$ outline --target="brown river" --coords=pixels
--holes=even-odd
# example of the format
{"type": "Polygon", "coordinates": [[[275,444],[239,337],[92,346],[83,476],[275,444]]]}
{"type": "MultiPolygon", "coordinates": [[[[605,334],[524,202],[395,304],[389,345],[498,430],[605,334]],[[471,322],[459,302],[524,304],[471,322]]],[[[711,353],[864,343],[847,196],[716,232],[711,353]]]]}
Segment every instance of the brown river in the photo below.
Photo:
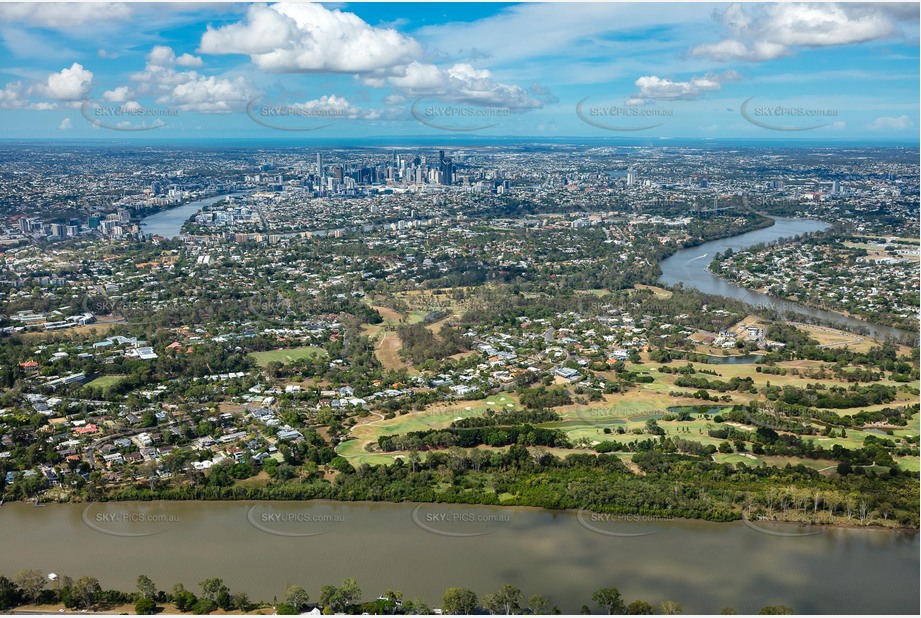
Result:
{"type": "Polygon", "coordinates": [[[338,584],[346,577],[356,578],[367,601],[393,587],[438,607],[445,587],[466,586],[483,595],[508,582],[521,589],[526,597],[539,591],[566,613],[576,613],[584,603],[598,611],[591,601],[592,591],[609,585],[619,588],[627,602],[640,598],[656,605],[664,600],[678,600],[686,613],[716,613],[728,605],[740,613],[754,613],[767,604],[784,604],[801,613],[869,614],[878,613],[919,614],[919,539],[917,534],[865,529],[813,528],[740,522],[725,524],[694,521],[646,521],[587,513],[476,506],[313,502],[158,502],[36,506],[9,502],[0,507],[0,573],[10,577],[26,567],[71,576],[95,575],[104,587],[133,591],[137,575],[146,574],[167,591],[178,581],[197,592],[199,580],[220,576],[233,591],[245,591],[254,601],[281,597],[287,583],[301,584],[315,601],[323,584],[338,584]]]}

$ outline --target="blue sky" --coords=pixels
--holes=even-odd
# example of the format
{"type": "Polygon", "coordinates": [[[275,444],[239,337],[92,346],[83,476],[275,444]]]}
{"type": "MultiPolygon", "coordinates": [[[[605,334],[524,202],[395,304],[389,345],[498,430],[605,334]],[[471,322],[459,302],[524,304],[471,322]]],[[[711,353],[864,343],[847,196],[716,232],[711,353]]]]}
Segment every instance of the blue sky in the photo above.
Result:
{"type": "Polygon", "coordinates": [[[87,3],[57,5],[4,3],[0,5],[0,138],[251,137],[339,138],[459,135],[552,137],[842,139],[919,141],[919,9],[917,4],[539,3],[279,3],[275,4],[87,3]]]}

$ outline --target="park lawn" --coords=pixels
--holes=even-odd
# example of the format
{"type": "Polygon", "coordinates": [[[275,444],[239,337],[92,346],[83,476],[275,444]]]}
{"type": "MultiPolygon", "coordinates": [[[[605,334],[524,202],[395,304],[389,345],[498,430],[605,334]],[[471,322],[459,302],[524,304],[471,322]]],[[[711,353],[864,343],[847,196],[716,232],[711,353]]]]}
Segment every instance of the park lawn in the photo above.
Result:
{"type": "Polygon", "coordinates": [[[782,456],[762,455],[758,458],[770,466],[781,468],[789,464],[793,466],[801,464],[807,467],[822,471],[836,469],[838,462],[830,459],[813,459],[790,456],[782,456]]]}
{"type": "Polygon", "coordinates": [[[243,488],[263,488],[269,483],[270,479],[268,473],[262,470],[252,477],[236,481],[235,486],[243,488]]]}
{"type": "Polygon", "coordinates": [[[455,419],[479,416],[490,410],[514,409],[520,407],[518,398],[515,394],[499,393],[478,401],[462,401],[445,404],[436,404],[423,411],[414,411],[388,419],[357,425],[351,430],[351,435],[354,439],[340,444],[337,448],[337,453],[346,458],[352,463],[391,463],[396,453],[369,453],[363,450],[366,443],[376,443],[381,435],[403,435],[407,433],[432,429],[441,429],[449,426],[455,419]]]}
{"type": "Polygon", "coordinates": [[[411,310],[407,319],[407,324],[413,324],[421,322],[431,313],[430,311],[420,310],[411,310]]]}
{"type": "Polygon", "coordinates": [[[323,357],[327,356],[327,352],[323,349],[315,346],[303,346],[301,347],[289,348],[259,352],[253,352],[250,355],[260,367],[265,367],[272,362],[278,362],[285,364],[298,360],[314,357],[323,357]]]}
{"type": "MultiPolygon", "coordinates": [[[[734,377],[742,378],[751,377],[756,388],[762,388],[769,382],[775,386],[793,386],[804,388],[807,384],[819,382],[828,386],[842,386],[846,388],[851,384],[834,378],[819,379],[797,376],[789,372],[792,368],[805,369],[817,369],[824,367],[829,368],[833,365],[819,361],[786,361],[777,363],[777,367],[788,369],[787,375],[771,375],[757,372],[755,364],[739,364],[733,365],[709,364],[693,362],[689,363],[698,371],[704,369],[715,372],[720,375],[700,374],[709,379],[715,379],[727,381],[734,377]]],[[[671,384],[679,375],[658,373],[658,367],[669,366],[674,369],[685,366],[689,361],[677,360],[665,365],[644,359],[644,365],[627,365],[631,371],[643,372],[642,366],[649,367],[648,371],[657,378],[661,376],[671,384]]],[[[900,391],[898,395],[898,400],[912,401],[917,399],[914,395],[900,391]]],[[[899,386],[901,384],[885,378],[875,383],[890,386],[899,386]]]]}
{"type": "Polygon", "coordinates": [[[743,463],[749,466],[757,466],[760,461],[757,456],[752,455],[751,457],[737,453],[715,453],[713,456],[714,460],[719,463],[727,463],[734,464],[743,463]]]}
{"type": "Polygon", "coordinates": [[[101,376],[84,385],[84,387],[100,388],[104,391],[122,381],[127,376],[123,375],[104,375],[106,376],[101,376]]]}
{"type": "Polygon", "coordinates": [[[370,465],[392,464],[397,458],[402,456],[398,453],[371,453],[364,451],[364,445],[368,440],[357,439],[341,442],[335,449],[338,455],[347,459],[353,466],[357,466],[366,463],[370,465]]]}
{"type": "Polygon", "coordinates": [[[915,472],[921,471],[921,461],[918,457],[910,456],[905,456],[901,457],[893,458],[902,470],[909,470],[915,472]]]}
{"type": "Polygon", "coordinates": [[[658,299],[671,299],[673,292],[660,287],[648,285],[640,284],[636,284],[632,287],[639,290],[649,290],[653,292],[654,296],[658,299]]]}

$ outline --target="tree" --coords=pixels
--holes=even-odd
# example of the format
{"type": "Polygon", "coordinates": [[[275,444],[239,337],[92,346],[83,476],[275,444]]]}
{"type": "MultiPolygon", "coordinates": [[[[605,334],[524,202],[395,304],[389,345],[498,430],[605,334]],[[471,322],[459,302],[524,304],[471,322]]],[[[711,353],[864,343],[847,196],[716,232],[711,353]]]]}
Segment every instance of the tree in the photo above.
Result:
{"type": "Polygon", "coordinates": [[[202,598],[195,601],[191,608],[192,613],[197,615],[208,614],[216,608],[217,606],[215,602],[207,598],[202,598]]]}
{"type": "Polygon", "coordinates": [[[153,598],[141,596],[143,597],[138,598],[135,604],[135,611],[137,615],[151,615],[155,613],[156,609],[156,603],[153,598]]]}
{"type": "Polygon", "coordinates": [[[432,608],[422,599],[418,598],[414,598],[406,601],[403,604],[403,613],[409,615],[431,615],[433,612],[432,608]]]}
{"type": "Polygon", "coordinates": [[[156,596],[157,590],[156,586],[152,580],[145,575],[139,575],[137,579],[137,586],[138,592],[142,598],[148,598],[152,599],[156,596]]]}
{"type": "Polygon", "coordinates": [[[191,609],[197,601],[197,597],[190,591],[186,590],[181,583],[177,583],[174,587],[171,595],[172,601],[176,606],[178,610],[183,612],[191,609]]]}
{"type": "Polygon", "coordinates": [[[675,615],[683,613],[683,611],[680,604],[674,601],[667,600],[662,602],[660,607],[662,614],[667,615],[675,615]]]}
{"type": "Polygon", "coordinates": [[[502,614],[509,615],[517,612],[520,608],[521,594],[521,590],[514,587],[508,584],[503,584],[498,593],[489,594],[484,597],[484,607],[492,614],[502,614]]]}
{"type": "Polygon", "coordinates": [[[45,577],[39,570],[23,570],[18,573],[14,579],[16,586],[21,590],[23,595],[27,601],[33,603],[37,602],[42,591],[48,583],[45,577]]]}
{"type": "Polygon", "coordinates": [[[361,591],[355,579],[351,578],[347,578],[339,588],[331,585],[325,585],[321,590],[321,604],[331,608],[335,611],[343,612],[350,606],[360,600],[361,595],[361,591]]]}
{"type": "Polygon", "coordinates": [[[540,594],[534,594],[528,598],[527,605],[528,609],[534,614],[549,615],[552,611],[551,604],[547,598],[540,594]]]}
{"type": "Polygon", "coordinates": [[[276,615],[298,615],[299,611],[295,607],[289,603],[279,603],[276,608],[276,615]]]}
{"type": "Polygon", "coordinates": [[[214,601],[223,593],[229,594],[229,589],[224,584],[222,579],[218,578],[212,578],[199,582],[202,590],[202,597],[214,601]]]}
{"type": "Polygon", "coordinates": [[[78,605],[88,610],[95,602],[97,595],[102,591],[98,579],[84,576],[78,579],[71,588],[71,594],[72,598],[78,605]]]}
{"type": "Polygon", "coordinates": [[[633,615],[650,615],[654,614],[654,609],[652,605],[645,601],[637,600],[630,603],[626,608],[626,614],[633,615]]]}
{"type": "Polygon", "coordinates": [[[303,587],[295,585],[289,585],[285,592],[285,603],[289,604],[299,611],[305,607],[309,601],[309,596],[303,587]]]}
{"type": "Polygon", "coordinates": [[[14,582],[3,576],[0,576],[0,611],[10,609],[20,604],[21,599],[21,595],[14,582]]]}
{"type": "Polygon", "coordinates": [[[608,614],[619,614],[624,612],[626,608],[620,592],[617,588],[610,587],[597,590],[592,596],[592,600],[601,607],[606,610],[608,614]]]}
{"type": "Polygon", "coordinates": [[[770,605],[762,608],[759,612],[760,615],[790,615],[794,613],[793,609],[782,605],[770,605]]]}
{"type": "Polygon", "coordinates": [[[234,594],[232,599],[233,603],[232,604],[233,608],[241,611],[245,613],[250,609],[252,605],[248,596],[246,593],[241,592],[237,594],[234,594]]]}
{"type": "Polygon", "coordinates": [[[476,610],[478,602],[477,596],[472,590],[465,588],[448,588],[443,595],[442,604],[442,611],[447,614],[464,615],[472,614],[476,610]]]}

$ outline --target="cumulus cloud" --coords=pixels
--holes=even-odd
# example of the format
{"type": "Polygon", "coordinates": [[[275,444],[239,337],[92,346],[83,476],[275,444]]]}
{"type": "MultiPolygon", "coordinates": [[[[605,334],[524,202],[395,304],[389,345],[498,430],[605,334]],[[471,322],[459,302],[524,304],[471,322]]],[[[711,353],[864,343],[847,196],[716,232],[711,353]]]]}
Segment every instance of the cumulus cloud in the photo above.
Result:
{"type": "MultiPolygon", "coordinates": [[[[227,113],[241,110],[259,93],[241,76],[204,76],[195,71],[179,71],[176,67],[200,62],[199,58],[187,54],[177,57],[173,49],[167,46],[155,46],[148,54],[144,71],[133,74],[130,78],[137,84],[136,89],[137,94],[155,96],[158,104],[173,106],[182,111],[195,111],[207,113],[227,113]]],[[[126,100],[132,92],[128,87],[124,86],[111,90],[112,96],[124,96],[126,100]]]]}
{"type": "Polygon", "coordinates": [[[18,81],[9,83],[0,91],[0,108],[23,108],[28,106],[29,102],[23,90],[22,83],[18,81]]]}
{"type": "Polygon", "coordinates": [[[61,122],[58,127],[59,130],[68,130],[72,129],[73,125],[71,120],[69,117],[65,117],[61,122]]]}
{"type": "Polygon", "coordinates": [[[757,6],[734,4],[715,16],[728,32],[727,38],[715,43],[702,44],[692,48],[689,53],[695,57],[704,57],[719,61],[741,60],[764,61],[794,54],[798,48],[816,48],[859,43],[891,37],[899,33],[899,22],[918,22],[918,5],[901,6],[894,4],[777,3],[757,6]]]}
{"type": "Polygon", "coordinates": [[[378,119],[382,114],[379,110],[360,108],[354,105],[344,97],[334,94],[322,96],[316,99],[289,104],[288,107],[296,111],[299,115],[321,118],[327,117],[332,118],[369,119],[378,119]]]}
{"type": "Polygon", "coordinates": [[[134,96],[130,87],[126,86],[120,86],[110,90],[103,92],[103,100],[110,102],[117,102],[122,103],[130,100],[134,96]]]}
{"type": "Polygon", "coordinates": [[[493,77],[489,70],[477,69],[467,63],[459,63],[445,69],[429,64],[414,62],[398,70],[396,74],[388,77],[388,82],[412,95],[419,96],[436,96],[445,100],[491,106],[499,106],[517,109],[532,109],[542,107],[542,101],[533,97],[523,88],[498,82],[493,77]]]}
{"type": "Polygon", "coordinates": [[[189,67],[200,67],[204,64],[201,58],[187,53],[185,53],[175,59],[175,63],[180,66],[189,67]]]}
{"type": "Polygon", "coordinates": [[[371,26],[353,13],[327,9],[320,4],[280,3],[269,6],[255,5],[249,7],[245,21],[218,28],[210,28],[202,37],[199,52],[213,54],[245,54],[259,68],[270,72],[291,73],[326,72],[354,74],[361,77],[366,85],[375,88],[396,87],[395,97],[428,95],[480,105],[499,105],[522,110],[540,107],[543,102],[522,88],[497,82],[489,71],[461,63],[446,68],[420,61],[423,49],[416,40],[391,28],[371,26]]]}
{"type": "Polygon", "coordinates": [[[195,78],[174,87],[170,93],[158,99],[158,103],[169,103],[184,111],[194,111],[210,113],[226,113],[242,109],[254,93],[244,78],[240,77],[232,78],[208,77],[196,76],[195,78]]]}
{"type": "Polygon", "coordinates": [[[912,127],[913,123],[907,115],[902,115],[898,117],[877,117],[870,126],[871,129],[876,131],[897,130],[904,130],[912,127]]]}
{"type": "Polygon", "coordinates": [[[70,68],[66,68],[57,73],[53,73],[48,76],[46,82],[35,86],[34,90],[40,94],[53,99],[64,101],[75,101],[85,99],[92,87],[93,73],[85,68],[80,64],[75,62],[70,68]]]}
{"type": "Polygon", "coordinates": [[[132,14],[131,6],[121,3],[100,2],[78,3],[61,3],[24,2],[20,3],[0,3],[0,21],[7,22],[19,22],[29,25],[50,28],[67,28],[105,21],[117,21],[129,18],[132,14]]]}
{"type": "Polygon", "coordinates": [[[274,72],[319,72],[364,73],[386,69],[406,63],[422,55],[421,46],[413,39],[389,28],[373,27],[354,14],[337,10],[330,10],[318,4],[282,3],[270,6],[254,5],[249,8],[245,21],[214,29],[210,28],[202,37],[199,52],[213,54],[248,54],[252,62],[261,69],[274,72]]]}
{"type": "Polygon", "coordinates": [[[651,101],[664,100],[695,100],[710,92],[720,91],[723,83],[742,79],[736,71],[726,71],[718,74],[708,74],[701,76],[695,76],[686,81],[677,81],[652,75],[639,77],[635,82],[638,92],[627,100],[627,105],[642,105],[651,101]]]}

